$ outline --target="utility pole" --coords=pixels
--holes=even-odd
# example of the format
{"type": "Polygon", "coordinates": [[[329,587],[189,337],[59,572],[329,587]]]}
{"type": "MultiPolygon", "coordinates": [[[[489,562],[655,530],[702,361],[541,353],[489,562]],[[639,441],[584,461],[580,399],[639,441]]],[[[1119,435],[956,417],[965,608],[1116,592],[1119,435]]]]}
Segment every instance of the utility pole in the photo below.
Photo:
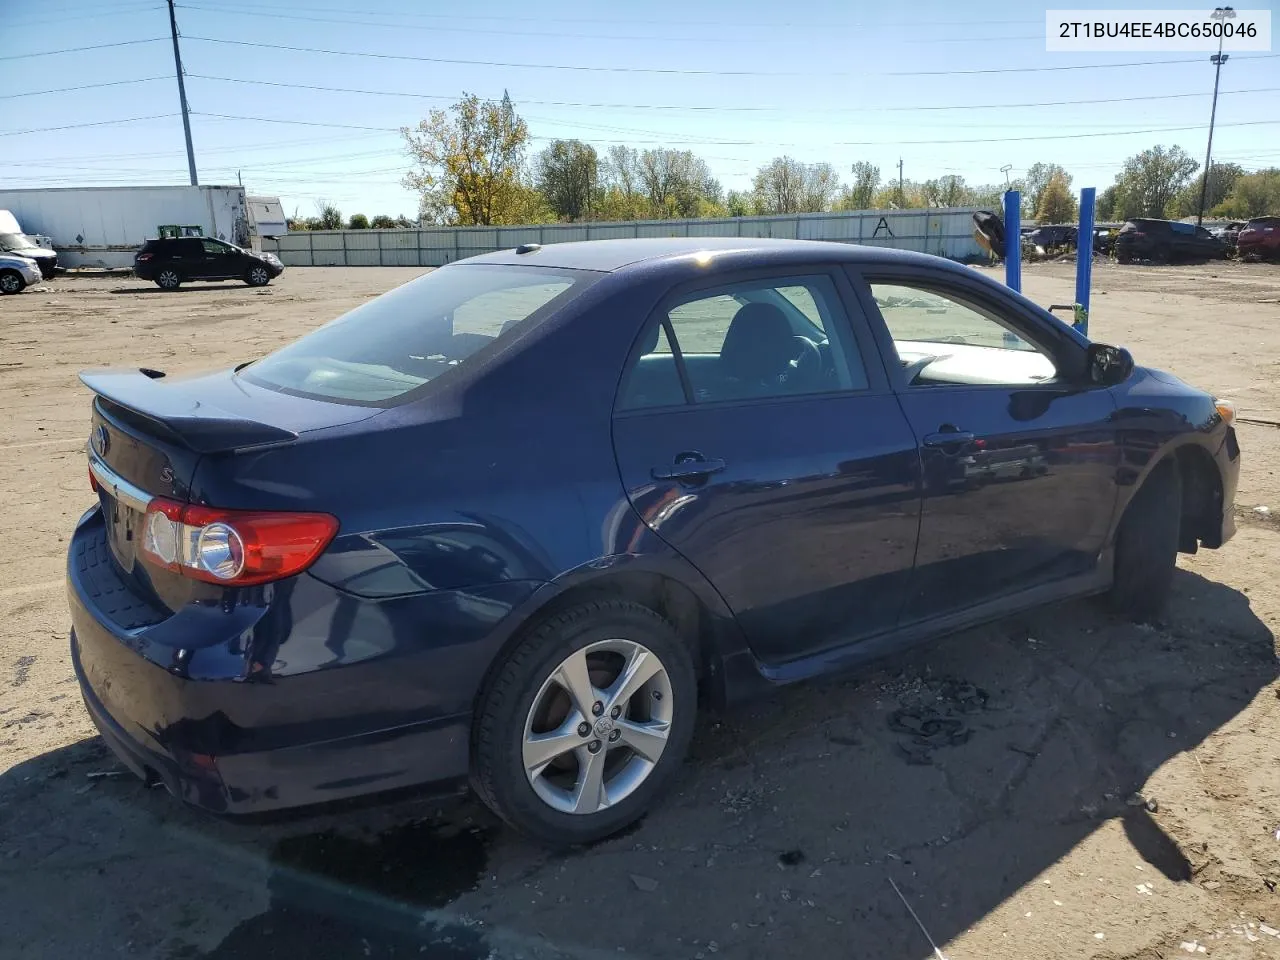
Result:
{"type": "Polygon", "coordinates": [[[903,170],[903,161],[900,156],[898,167],[899,167],[899,201],[903,208],[905,208],[906,202],[904,187],[903,170]]]}
{"type": "Polygon", "coordinates": [[[174,0],[167,0],[170,23],[177,80],[181,106],[190,180],[191,185],[198,186],[198,179],[191,134],[188,103],[186,97],[174,6],[174,0]]]}
{"type": "MultiPolygon", "coordinates": [[[[1209,58],[1215,66],[1215,78],[1205,163],[1197,215],[1197,228],[1202,225],[1210,171],[1213,132],[1216,116],[1216,104],[1218,96],[1221,66],[1229,59],[1228,55],[1222,53],[1223,37],[1219,38],[1219,52],[1209,58]]],[[[1232,7],[1218,7],[1213,11],[1212,18],[1223,22],[1237,15],[1232,7]]]]}

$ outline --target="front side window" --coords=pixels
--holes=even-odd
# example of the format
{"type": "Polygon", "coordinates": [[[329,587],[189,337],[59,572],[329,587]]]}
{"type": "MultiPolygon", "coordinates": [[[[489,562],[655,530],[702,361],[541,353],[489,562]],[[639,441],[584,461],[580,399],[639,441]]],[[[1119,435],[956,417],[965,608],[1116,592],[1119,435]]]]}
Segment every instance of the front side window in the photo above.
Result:
{"type": "Polygon", "coordinates": [[[223,255],[232,252],[232,248],[227,245],[215,240],[206,240],[200,240],[204,253],[214,255],[223,255]]]}
{"type": "Polygon", "coordinates": [[[694,402],[699,403],[790,396],[867,388],[867,378],[852,343],[846,318],[833,283],[825,276],[742,283],[697,292],[676,302],[652,321],[638,355],[633,359],[625,377],[619,400],[620,410],[684,403],[681,366],[694,402]],[[673,335],[679,358],[669,340],[673,335]]]}
{"type": "Polygon", "coordinates": [[[909,386],[923,386],[946,384],[988,385],[1030,385],[1053,379],[1056,374],[1054,363],[1045,352],[1019,335],[1009,321],[988,307],[922,286],[873,281],[870,285],[873,298],[888,329],[909,386]]]}
{"type": "Polygon", "coordinates": [[[318,399],[361,404],[382,405],[400,401],[416,389],[456,367],[527,319],[543,319],[591,284],[599,275],[590,272],[487,264],[451,266],[437,269],[365,304],[248,367],[240,375],[260,385],[318,399]]]}

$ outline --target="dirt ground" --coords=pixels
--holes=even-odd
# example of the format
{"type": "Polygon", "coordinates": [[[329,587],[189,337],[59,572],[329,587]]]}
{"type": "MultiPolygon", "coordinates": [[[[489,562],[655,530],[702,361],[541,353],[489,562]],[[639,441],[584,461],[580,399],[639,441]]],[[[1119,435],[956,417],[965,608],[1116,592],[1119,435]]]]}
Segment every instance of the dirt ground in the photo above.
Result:
{"type": "MultiPolygon", "coordinates": [[[[0,302],[0,900],[0,956],[31,958],[589,958],[824,957],[1019,960],[1038,958],[1280,957],[1280,693],[1275,635],[1280,621],[1280,523],[1254,507],[1280,505],[1280,268],[1226,263],[1204,267],[1096,267],[1092,335],[1238,402],[1244,465],[1238,500],[1239,536],[1223,550],[1183,558],[1166,622],[1144,628],[1113,620],[1094,602],[1070,603],[946,638],[851,677],[786,690],[771,700],[702,720],[692,756],[670,798],[629,834],[572,854],[550,854],[502,830],[470,800],[444,807],[425,799],[268,825],[231,825],[202,818],[124,774],[93,733],[70,670],[62,567],[66,536],[91,499],[83,454],[90,402],[75,373],[97,365],[148,365],[172,372],[229,365],[258,355],[422,271],[410,269],[294,269],[262,291],[236,284],[194,285],[172,295],[130,279],[62,279],[0,302]]],[[[1043,304],[1070,302],[1074,264],[1027,265],[1026,292],[1043,304]]]]}

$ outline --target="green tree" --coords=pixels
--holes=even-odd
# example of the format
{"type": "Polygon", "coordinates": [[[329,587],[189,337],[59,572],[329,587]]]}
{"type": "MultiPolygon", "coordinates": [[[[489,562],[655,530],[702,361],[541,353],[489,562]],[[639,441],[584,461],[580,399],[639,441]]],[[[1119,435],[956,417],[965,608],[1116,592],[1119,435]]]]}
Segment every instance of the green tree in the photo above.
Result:
{"type": "Polygon", "coordinates": [[[984,184],[968,188],[967,205],[998,212],[1003,210],[1003,196],[1007,189],[1005,185],[993,184],[984,184]]]}
{"type": "Polygon", "coordinates": [[[388,215],[375,215],[370,222],[370,227],[377,229],[384,229],[395,228],[397,224],[395,219],[388,215]]]}
{"type": "Polygon", "coordinates": [[[786,155],[774,159],[759,169],[753,179],[752,193],[754,208],[762,214],[789,214],[803,212],[816,212],[828,209],[840,189],[839,181],[831,165],[826,163],[807,164],[786,155]]]}
{"type": "Polygon", "coordinates": [[[1187,184],[1200,165],[1177,145],[1166,147],[1158,145],[1128,159],[1121,173],[1116,180],[1116,191],[1112,214],[1117,220],[1138,217],[1163,218],[1174,212],[1173,200],[1187,184]]]}
{"type": "Polygon", "coordinates": [[[1229,196],[1213,210],[1214,215],[1238,219],[1246,219],[1259,216],[1280,215],[1280,168],[1270,168],[1241,176],[1236,181],[1229,196]]]}
{"type": "Polygon", "coordinates": [[[842,188],[836,208],[843,210],[863,210],[871,208],[875,194],[880,182],[880,168],[866,161],[857,161],[851,165],[852,183],[842,188]]]}
{"type": "Polygon", "coordinates": [[[730,190],[726,197],[726,204],[727,215],[733,217],[742,217],[751,216],[754,212],[751,200],[750,194],[740,191],[730,190]]]}
{"type": "Polygon", "coordinates": [[[592,210],[592,201],[599,177],[597,152],[593,147],[578,140],[556,140],[541,152],[535,161],[535,180],[537,188],[543,195],[552,214],[559,219],[573,221],[589,218],[592,210]]]}
{"type": "Polygon", "coordinates": [[[340,210],[332,203],[326,200],[319,200],[317,204],[318,217],[308,222],[315,223],[310,229],[319,230],[335,230],[342,229],[344,221],[340,210]]]}
{"type": "Polygon", "coordinates": [[[873,209],[906,209],[925,208],[928,204],[923,185],[906,179],[900,184],[896,179],[888,182],[876,192],[873,198],[873,209]]]}
{"type": "Polygon", "coordinates": [[[638,176],[639,186],[648,203],[648,216],[657,219],[696,217],[704,202],[719,204],[722,197],[722,190],[719,183],[711,174],[706,162],[688,150],[682,151],[665,148],[643,150],[638,156],[634,172],[638,176]]]}
{"type": "Polygon", "coordinates": [[[1057,164],[1037,162],[1030,167],[1020,182],[1024,210],[1038,210],[1042,192],[1056,175],[1062,177],[1069,191],[1072,183],[1072,178],[1063,167],[1057,164]]]}
{"type": "Polygon", "coordinates": [[[926,204],[930,207],[955,207],[968,205],[970,201],[970,192],[961,176],[954,175],[946,175],[937,179],[926,181],[923,187],[926,204]]]}
{"type": "Polygon", "coordinates": [[[1044,188],[1040,191],[1039,200],[1035,210],[1035,217],[1038,222],[1044,224],[1060,224],[1071,223],[1077,219],[1077,203],[1071,192],[1066,175],[1060,171],[1055,171],[1044,188]]]}
{"type": "Polygon", "coordinates": [[[517,115],[510,97],[506,93],[500,102],[483,100],[469,93],[446,111],[433,111],[415,127],[400,128],[407,153],[416,166],[402,179],[405,186],[419,193],[423,218],[438,222],[466,225],[516,224],[529,207],[528,185],[522,181],[525,153],[529,139],[528,125],[517,115]]]}
{"type": "Polygon", "coordinates": [[[351,216],[348,221],[347,225],[347,229],[352,230],[361,230],[370,228],[370,220],[363,214],[359,213],[351,216]]]}
{"type": "Polygon", "coordinates": [[[1095,218],[1100,221],[1116,220],[1116,210],[1118,195],[1118,187],[1113,184],[1097,195],[1095,210],[1095,218]]]}
{"type": "MultiPolygon", "coordinates": [[[[1224,202],[1230,194],[1237,180],[1244,175],[1244,170],[1240,165],[1233,163],[1213,163],[1210,168],[1204,207],[1206,212],[1224,202]]],[[[1195,216],[1199,212],[1200,194],[1206,176],[1202,173],[1192,180],[1177,196],[1174,202],[1173,215],[1179,217],[1195,216]]]]}

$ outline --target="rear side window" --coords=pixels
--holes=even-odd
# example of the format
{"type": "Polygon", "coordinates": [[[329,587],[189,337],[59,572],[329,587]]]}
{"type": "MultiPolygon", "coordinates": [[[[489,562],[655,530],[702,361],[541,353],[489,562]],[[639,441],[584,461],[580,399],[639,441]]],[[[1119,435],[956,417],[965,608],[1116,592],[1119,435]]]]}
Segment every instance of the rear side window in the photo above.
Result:
{"type": "Polygon", "coordinates": [[[412,392],[459,365],[527,320],[536,323],[554,312],[592,283],[599,275],[589,272],[487,264],[442,267],[371,301],[246,368],[240,375],[262,386],[323,400],[372,405],[388,405],[406,400],[412,392]]]}

